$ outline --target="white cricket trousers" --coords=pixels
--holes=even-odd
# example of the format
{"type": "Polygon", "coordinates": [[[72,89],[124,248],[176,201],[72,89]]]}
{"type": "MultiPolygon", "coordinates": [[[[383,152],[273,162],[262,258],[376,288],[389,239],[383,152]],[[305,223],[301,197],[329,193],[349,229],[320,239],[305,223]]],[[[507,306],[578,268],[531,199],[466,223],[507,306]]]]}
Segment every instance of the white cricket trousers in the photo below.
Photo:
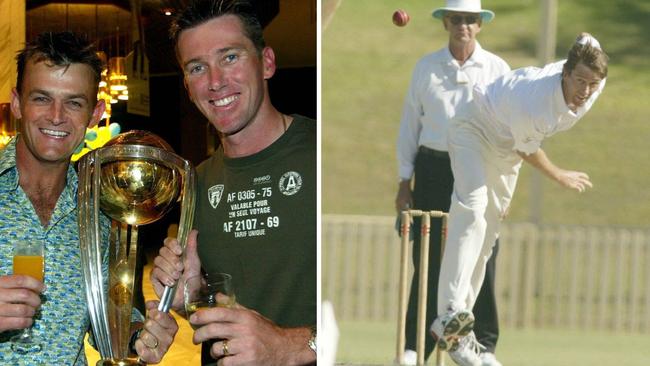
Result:
{"type": "Polygon", "coordinates": [[[492,252],[492,248],[499,234],[500,222],[508,209],[515,187],[522,159],[508,147],[495,146],[494,138],[488,138],[485,128],[477,127],[481,121],[457,120],[450,125],[448,143],[454,181],[448,225],[448,235],[440,269],[438,296],[438,316],[444,314],[450,309],[472,309],[484,280],[486,264],[492,252]]]}

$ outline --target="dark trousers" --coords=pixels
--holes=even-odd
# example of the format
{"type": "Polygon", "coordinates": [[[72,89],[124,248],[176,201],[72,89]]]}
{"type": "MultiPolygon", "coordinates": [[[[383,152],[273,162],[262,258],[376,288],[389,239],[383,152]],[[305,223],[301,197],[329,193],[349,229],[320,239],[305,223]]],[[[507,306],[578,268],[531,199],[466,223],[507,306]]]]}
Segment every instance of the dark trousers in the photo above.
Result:
{"type": "MultiPolygon", "coordinates": [[[[453,189],[453,177],[448,154],[420,147],[415,162],[415,182],[413,196],[414,208],[424,210],[440,210],[448,213],[453,189]]],[[[495,261],[498,251],[498,239],[492,255],[487,264],[485,279],[473,310],[476,319],[474,330],[478,341],[487,348],[487,352],[494,352],[496,345],[499,331],[494,282],[495,276],[495,261]]],[[[437,316],[437,297],[441,255],[441,219],[431,218],[428,283],[427,289],[426,322],[427,330],[437,316]]],[[[413,251],[412,255],[415,271],[411,285],[406,322],[406,348],[416,350],[417,308],[417,299],[419,284],[420,243],[420,219],[415,217],[413,229],[413,251]]],[[[433,337],[425,336],[425,358],[429,357],[434,347],[433,337]]]]}

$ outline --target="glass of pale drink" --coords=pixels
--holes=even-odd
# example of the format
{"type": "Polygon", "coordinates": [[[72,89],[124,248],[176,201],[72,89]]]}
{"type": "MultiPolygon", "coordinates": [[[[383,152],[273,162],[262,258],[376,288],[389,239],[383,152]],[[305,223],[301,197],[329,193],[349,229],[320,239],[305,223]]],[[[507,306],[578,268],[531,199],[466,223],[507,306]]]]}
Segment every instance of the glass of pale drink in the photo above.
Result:
{"type": "MultiPolygon", "coordinates": [[[[232,307],[236,302],[236,297],[233,288],[231,275],[224,273],[212,273],[206,274],[205,273],[187,278],[184,286],[184,298],[185,310],[188,318],[195,312],[201,309],[216,307],[232,307]]],[[[199,327],[190,323],[195,330],[199,327]]]]}
{"type": "MultiPolygon", "coordinates": [[[[19,241],[14,243],[13,260],[13,275],[25,275],[30,276],[42,282],[44,279],[44,246],[42,241],[37,240],[35,241],[19,241]]],[[[26,328],[19,334],[11,338],[12,343],[11,347],[13,351],[24,354],[31,352],[37,352],[41,350],[42,346],[38,340],[32,335],[32,326],[26,328]]]]}

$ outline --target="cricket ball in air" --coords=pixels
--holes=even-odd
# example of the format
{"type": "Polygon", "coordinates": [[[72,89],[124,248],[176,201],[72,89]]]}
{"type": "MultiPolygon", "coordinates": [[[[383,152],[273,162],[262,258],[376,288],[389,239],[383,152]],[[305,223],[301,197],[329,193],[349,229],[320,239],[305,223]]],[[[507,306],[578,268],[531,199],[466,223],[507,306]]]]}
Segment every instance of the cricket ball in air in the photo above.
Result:
{"type": "Polygon", "coordinates": [[[410,19],[410,17],[407,12],[401,9],[398,9],[393,13],[392,20],[394,24],[401,27],[406,26],[410,19]]]}

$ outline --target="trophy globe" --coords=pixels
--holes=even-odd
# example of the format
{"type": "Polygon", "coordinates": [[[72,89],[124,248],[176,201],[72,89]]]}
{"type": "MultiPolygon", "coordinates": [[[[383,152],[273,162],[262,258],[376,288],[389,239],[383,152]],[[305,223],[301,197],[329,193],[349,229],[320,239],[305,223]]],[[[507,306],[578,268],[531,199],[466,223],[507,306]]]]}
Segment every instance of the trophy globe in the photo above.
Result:
{"type": "MultiPolygon", "coordinates": [[[[171,209],[180,196],[182,181],[181,176],[178,171],[159,161],[136,158],[132,160],[120,160],[104,163],[101,168],[101,184],[100,207],[105,214],[115,220],[137,226],[152,223],[160,218],[171,209]]],[[[159,137],[147,131],[132,131],[116,136],[103,147],[123,145],[131,145],[150,146],[173,153],[171,146],[159,137]]]]}

